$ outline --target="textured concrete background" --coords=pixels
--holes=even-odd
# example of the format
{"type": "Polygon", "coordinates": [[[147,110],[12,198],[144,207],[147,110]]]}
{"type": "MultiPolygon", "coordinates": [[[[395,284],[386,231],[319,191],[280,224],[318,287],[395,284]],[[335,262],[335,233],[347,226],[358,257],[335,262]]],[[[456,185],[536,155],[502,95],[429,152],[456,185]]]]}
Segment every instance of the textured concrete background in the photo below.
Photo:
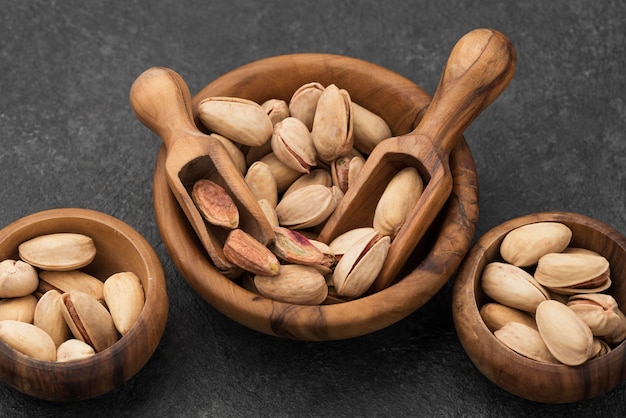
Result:
{"type": "Polygon", "coordinates": [[[98,413],[119,416],[487,416],[561,415],[566,416],[619,416],[626,412],[626,383],[594,401],[558,406],[532,403],[508,394],[485,379],[469,360],[455,335],[450,306],[452,280],[423,308],[394,326],[365,337],[328,343],[300,343],[261,335],[227,319],[196,295],[173,266],[156,228],[151,199],[152,173],[160,141],[134,118],[128,102],[129,86],[143,70],[156,65],[174,68],[189,84],[192,94],[221,74],[253,60],[286,53],[324,52],[348,55],[377,63],[405,76],[433,93],[449,51],[460,36],[477,27],[490,27],[506,33],[518,49],[518,70],[510,87],[465,133],[479,169],[481,213],[476,237],[509,218],[544,210],[567,210],[595,217],[626,234],[626,86],[623,70],[626,66],[626,3],[616,0],[502,1],[498,0],[378,1],[147,1],[1,1],[0,23],[0,227],[32,212],[59,207],[85,207],[111,214],[134,226],[154,246],[165,268],[171,305],[165,336],[148,365],[124,386],[95,400],[61,405],[35,400],[0,383],[0,414],[15,416],[67,416],[98,413]]]}

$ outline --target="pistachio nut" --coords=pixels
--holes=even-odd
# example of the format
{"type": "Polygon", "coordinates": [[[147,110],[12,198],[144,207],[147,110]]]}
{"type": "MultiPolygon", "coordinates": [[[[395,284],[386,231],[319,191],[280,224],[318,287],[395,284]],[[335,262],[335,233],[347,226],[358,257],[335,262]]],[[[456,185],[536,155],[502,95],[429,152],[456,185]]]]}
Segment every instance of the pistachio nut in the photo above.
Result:
{"type": "Polygon", "coordinates": [[[71,336],[71,332],[63,316],[62,299],[62,294],[55,290],[50,290],[41,297],[37,303],[34,314],[33,324],[48,333],[54,342],[57,347],[71,336]]]}
{"type": "Polygon", "coordinates": [[[245,157],[242,151],[234,142],[223,136],[212,132],[209,136],[219,141],[224,147],[233,161],[235,166],[242,175],[245,175],[247,168],[245,157]]]}
{"type": "Polygon", "coordinates": [[[310,185],[322,185],[326,187],[331,187],[333,183],[331,175],[327,170],[323,169],[313,169],[308,173],[301,176],[292,183],[286,190],[283,194],[283,198],[298,189],[310,185]]]}
{"type": "Polygon", "coordinates": [[[73,290],[62,295],[62,313],[74,337],[92,346],[96,352],[102,351],[114,344],[119,339],[119,335],[116,329],[112,318],[108,310],[92,296],[82,291],[73,290]]]}
{"type": "Polygon", "coordinates": [[[19,321],[9,320],[4,320],[0,322],[0,339],[17,351],[32,358],[47,361],[56,361],[56,347],[52,339],[46,332],[31,324],[19,321]]]}
{"type": "Polygon", "coordinates": [[[142,284],[138,276],[132,272],[120,272],[112,275],[105,280],[103,285],[104,297],[115,326],[119,333],[124,337],[136,322],[143,310],[145,297],[142,284]]]}
{"type": "Polygon", "coordinates": [[[259,146],[267,142],[272,134],[273,128],[272,122],[264,109],[256,102],[242,98],[228,97],[209,97],[199,103],[197,109],[197,116],[204,126],[210,131],[223,136],[239,144],[251,146],[259,146]]]}
{"type": "Polygon", "coordinates": [[[537,328],[534,318],[526,312],[498,303],[490,302],[483,305],[480,309],[479,313],[486,326],[493,332],[501,328],[506,324],[510,322],[516,322],[521,323],[535,329],[537,328]]]}
{"type": "Polygon", "coordinates": [[[275,208],[275,204],[270,203],[267,199],[258,199],[258,204],[269,223],[272,227],[280,225],[277,217],[275,208]]]}
{"type": "Polygon", "coordinates": [[[59,362],[64,362],[83,359],[95,355],[95,351],[91,346],[84,342],[80,340],[76,339],[68,339],[58,346],[57,351],[57,355],[56,360],[59,362]]]}
{"type": "Polygon", "coordinates": [[[281,193],[285,191],[293,182],[304,174],[289,167],[279,160],[273,152],[271,152],[263,157],[260,161],[267,164],[276,182],[278,192],[281,193]]]}
{"type": "Polygon", "coordinates": [[[335,186],[328,187],[320,185],[310,185],[299,189],[282,198],[276,207],[276,211],[280,225],[296,229],[306,228],[319,225],[325,221],[335,209],[341,199],[343,194],[339,188],[335,186]]]}
{"type": "Polygon", "coordinates": [[[225,258],[230,262],[244,270],[257,274],[272,276],[277,275],[281,267],[279,262],[275,255],[266,247],[243,230],[239,229],[234,229],[229,234],[225,242],[223,250],[225,258]]]}
{"type": "Polygon", "coordinates": [[[342,192],[346,193],[351,184],[355,182],[357,177],[365,163],[365,159],[358,151],[354,150],[353,151],[343,156],[338,157],[332,162],[331,166],[332,182],[342,190],[342,192]]]}
{"type": "Polygon", "coordinates": [[[276,157],[289,167],[297,171],[304,173],[308,173],[316,164],[316,150],[313,144],[312,136],[308,129],[303,122],[294,117],[288,117],[274,125],[274,130],[271,139],[271,147],[276,157]]]}
{"type": "Polygon", "coordinates": [[[39,280],[36,269],[29,264],[21,260],[6,259],[0,262],[0,298],[9,298],[25,296],[33,292],[37,288],[39,280]]]}
{"type": "Polygon", "coordinates": [[[290,116],[289,108],[287,102],[283,100],[277,99],[269,99],[261,104],[261,107],[266,113],[274,126],[277,123],[290,116]]]}
{"type": "Polygon", "coordinates": [[[521,267],[527,267],[536,264],[539,259],[544,255],[551,253],[558,253],[564,250],[569,244],[572,236],[572,232],[570,228],[563,224],[558,222],[538,222],[536,223],[524,225],[510,231],[504,238],[500,247],[500,254],[504,260],[514,265],[521,267]]]}
{"type": "Polygon", "coordinates": [[[594,336],[600,336],[611,335],[623,327],[624,315],[620,310],[616,301],[611,295],[599,293],[583,294],[570,296],[567,306],[575,312],[590,328],[594,336]]]}
{"type": "Polygon", "coordinates": [[[324,253],[307,238],[302,234],[297,231],[279,226],[273,228],[275,235],[275,239],[271,250],[281,259],[286,262],[292,264],[296,264],[316,266],[318,265],[330,268],[334,262],[334,257],[329,257],[324,253]]]}
{"type": "Polygon", "coordinates": [[[274,178],[269,166],[261,161],[257,161],[250,166],[244,178],[253,196],[258,200],[265,199],[274,207],[276,206],[278,199],[278,190],[276,181],[274,178]]]}
{"type": "Polygon", "coordinates": [[[18,250],[20,258],[33,266],[46,270],[52,270],[63,271],[76,269],[84,267],[90,263],[95,257],[96,253],[96,248],[92,238],[82,234],[74,233],[53,233],[39,236],[31,239],[19,245],[18,250]]]}
{"type": "Polygon", "coordinates": [[[326,162],[331,162],[336,158],[350,151],[353,147],[353,122],[351,108],[351,101],[350,96],[347,91],[340,89],[335,85],[331,84],[325,88],[319,98],[318,104],[316,109],[311,133],[318,158],[326,162]]]}
{"type": "Polygon", "coordinates": [[[3,299],[0,300],[0,320],[8,319],[28,323],[33,323],[34,314],[37,303],[37,298],[31,294],[23,296],[3,299]]]}
{"type": "Polygon", "coordinates": [[[56,290],[63,294],[75,290],[79,290],[92,296],[101,303],[104,303],[103,288],[103,282],[95,277],[83,272],[79,270],[74,270],[62,272],[42,270],[39,274],[39,286],[35,295],[42,296],[50,290],[56,290]]]}
{"type": "Polygon", "coordinates": [[[582,253],[550,253],[541,257],[538,261],[534,276],[536,280],[544,286],[557,293],[570,294],[593,292],[598,292],[604,290],[610,286],[610,272],[608,260],[602,256],[582,253]]]}
{"type": "Polygon", "coordinates": [[[547,300],[539,304],[536,310],[536,319],[538,330],[546,345],[554,357],[558,359],[561,363],[572,366],[580,365],[589,359],[593,352],[593,336],[591,330],[579,316],[571,309],[567,306],[559,302],[551,300],[547,300]]]}
{"type": "Polygon", "coordinates": [[[200,179],[194,183],[192,191],[192,198],[196,206],[204,219],[212,225],[220,226],[227,229],[233,229],[238,227],[239,223],[239,211],[233,199],[223,187],[212,181],[207,179],[200,179]]]}
{"type": "Polygon", "coordinates": [[[289,303],[304,305],[316,305],[321,303],[325,300],[328,293],[328,289],[324,277],[318,270],[311,266],[291,264],[282,265],[279,273],[275,276],[261,275],[257,274],[254,278],[254,283],[259,292],[266,297],[278,301],[289,303]]]}
{"type": "Polygon", "coordinates": [[[481,286],[486,295],[490,297],[495,301],[510,307],[518,309],[527,312],[534,313],[538,305],[542,302],[549,299],[547,291],[526,271],[518,267],[507,263],[499,262],[491,262],[485,266],[481,278],[481,286]]]}
{"type": "Polygon", "coordinates": [[[530,359],[546,363],[560,363],[548,349],[542,337],[537,329],[518,322],[510,322],[494,332],[494,336],[503,344],[512,350],[530,359]]]}
{"type": "Polygon", "coordinates": [[[337,293],[339,296],[356,298],[362,295],[369,289],[381,270],[390,246],[390,238],[374,231],[366,234],[356,241],[353,246],[346,251],[340,259],[335,267],[332,280],[337,293]]]}
{"type": "Polygon", "coordinates": [[[362,106],[352,101],[353,125],[354,147],[363,153],[368,154],[373,150],[376,145],[386,139],[391,137],[392,133],[390,128],[383,118],[362,106]]]}
{"type": "Polygon", "coordinates": [[[397,234],[404,224],[407,217],[416,204],[422,193],[423,189],[423,184],[421,176],[414,167],[407,167],[395,174],[386,187],[376,207],[373,222],[373,227],[380,233],[384,235],[388,235],[393,239],[397,234]]]}
{"type": "Polygon", "coordinates": [[[310,131],[312,129],[314,117],[319,99],[324,89],[323,85],[317,82],[311,82],[303,85],[295,91],[290,100],[288,106],[290,115],[297,118],[303,122],[310,131]]]}

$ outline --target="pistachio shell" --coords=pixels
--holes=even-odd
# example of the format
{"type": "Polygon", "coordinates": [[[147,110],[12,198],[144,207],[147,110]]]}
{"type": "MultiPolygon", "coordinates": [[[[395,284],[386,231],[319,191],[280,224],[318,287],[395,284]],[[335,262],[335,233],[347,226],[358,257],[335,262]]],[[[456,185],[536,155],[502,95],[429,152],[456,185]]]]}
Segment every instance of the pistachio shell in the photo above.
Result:
{"type": "Polygon", "coordinates": [[[204,219],[211,224],[228,229],[233,229],[238,227],[239,223],[239,211],[234,201],[225,189],[213,181],[206,179],[200,179],[194,183],[192,190],[192,198],[196,206],[204,219]]]}
{"type": "Polygon", "coordinates": [[[564,364],[572,366],[580,365],[589,359],[593,352],[593,336],[591,331],[585,323],[573,310],[559,302],[550,300],[542,302],[537,308],[536,313],[536,320],[539,332],[548,348],[554,357],[564,364]]]}
{"type": "Polygon", "coordinates": [[[111,346],[118,340],[119,336],[112,318],[108,310],[92,296],[84,292],[73,290],[62,295],[62,309],[63,315],[74,337],[92,346],[96,352],[100,352],[111,346]]]}
{"type": "Polygon", "coordinates": [[[547,363],[558,363],[558,361],[548,349],[537,329],[518,322],[510,322],[494,332],[495,337],[506,346],[521,355],[534,360],[547,363]]]}
{"type": "Polygon", "coordinates": [[[271,152],[263,157],[260,161],[267,164],[276,182],[278,192],[282,194],[285,190],[297,179],[304,174],[289,167],[280,161],[273,152],[271,152]]]}
{"type": "Polygon", "coordinates": [[[347,91],[340,89],[335,85],[331,84],[325,88],[319,98],[311,131],[315,148],[318,156],[322,161],[331,162],[336,158],[350,151],[353,147],[353,125],[350,96],[347,91]]]}
{"type": "Polygon", "coordinates": [[[272,227],[279,226],[279,222],[276,213],[275,208],[275,204],[270,203],[267,199],[259,199],[258,202],[259,206],[264,214],[269,223],[272,227]]]}
{"type": "Polygon", "coordinates": [[[0,262],[0,298],[9,298],[25,296],[35,291],[39,282],[36,269],[29,264],[21,260],[14,260],[8,259],[0,262]]]}
{"type": "Polygon", "coordinates": [[[212,132],[209,136],[218,140],[225,148],[229,155],[233,161],[236,167],[242,175],[245,175],[247,167],[245,157],[242,151],[234,142],[223,136],[212,132]]]}
{"type": "Polygon", "coordinates": [[[47,361],[56,361],[56,347],[50,336],[44,331],[31,324],[23,322],[10,320],[4,320],[0,322],[0,339],[17,351],[36,359],[47,361]]]}
{"type": "Polygon", "coordinates": [[[19,245],[18,250],[21,259],[30,264],[41,269],[63,271],[77,269],[86,266],[95,258],[96,252],[96,248],[92,239],[86,235],[74,233],[53,233],[39,236],[31,239],[19,245]]]}
{"type": "Polygon", "coordinates": [[[373,227],[360,227],[348,231],[338,236],[329,243],[329,247],[333,252],[336,255],[340,256],[346,253],[349,249],[353,247],[357,241],[361,239],[363,236],[367,236],[371,237],[375,236],[376,232],[373,227]]]}
{"type": "Polygon", "coordinates": [[[279,301],[296,304],[307,305],[317,305],[324,301],[328,293],[328,289],[323,275],[313,267],[301,265],[290,264],[282,266],[278,275],[274,276],[256,275],[254,279],[254,283],[259,292],[266,297],[279,301]]]}
{"type": "Polygon", "coordinates": [[[126,335],[138,319],[143,309],[145,297],[143,288],[139,278],[134,272],[120,272],[112,275],[105,280],[103,287],[104,297],[116,328],[121,335],[126,335]]]}
{"type": "Polygon", "coordinates": [[[598,294],[582,294],[571,296],[568,301],[567,306],[575,312],[590,328],[594,336],[603,336],[612,334],[622,327],[622,321],[623,315],[618,306],[614,298],[610,295],[597,293],[598,294]]]}
{"type": "Polygon", "coordinates": [[[539,259],[534,276],[538,282],[556,292],[564,288],[580,288],[597,289],[607,282],[609,278],[609,263],[607,259],[601,256],[597,256],[592,254],[574,253],[551,253],[543,256],[539,259]]]}
{"type": "Polygon", "coordinates": [[[271,139],[271,144],[272,150],[278,159],[286,165],[295,170],[304,173],[308,173],[316,164],[316,152],[311,134],[305,124],[298,119],[293,117],[289,117],[274,125],[274,130],[271,139]]]}
{"type": "Polygon", "coordinates": [[[271,153],[272,153],[271,145],[271,141],[267,141],[267,142],[259,146],[255,147],[249,147],[245,153],[246,166],[249,167],[255,162],[260,160],[264,157],[271,153]]]}
{"type": "Polygon", "coordinates": [[[67,293],[73,290],[79,290],[92,296],[101,303],[104,303],[103,288],[103,282],[95,277],[83,272],[79,270],[74,270],[62,272],[44,270],[39,273],[40,280],[37,292],[42,295],[51,290],[56,290],[62,293],[67,293]]]}
{"type": "Polygon", "coordinates": [[[352,101],[354,147],[361,152],[368,154],[372,151],[377,144],[392,136],[391,130],[387,123],[381,117],[360,105],[352,101]]]}
{"type": "Polygon", "coordinates": [[[504,238],[500,247],[500,252],[503,259],[512,264],[521,267],[525,267],[533,265],[544,255],[551,253],[558,253],[564,250],[569,244],[572,236],[572,232],[569,227],[561,223],[555,222],[540,222],[521,226],[509,232],[504,238]]]}
{"type": "Polygon", "coordinates": [[[33,323],[34,314],[37,303],[36,297],[31,294],[28,295],[0,300],[0,320],[8,319],[28,323],[33,323]]]}
{"type": "Polygon", "coordinates": [[[197,116],[207,129],[242,145],[259,146],[268,141],[273,132],[273,125],[265,110],[257,103],[246,99],[231,97],[209,97],[198,104],[197,116]]]}
{"type": "Polygon", "coordinates": [[[322,185],[328,187],[332,187],[333,183],[331,176],[327,170],[323,169],[315,169],[308,173],[301,176],[291,184],[283,194],[283,198],[298,189],[310,185],[322,185]]]}
{"type": "Polygon", "coordinates": [[[337,205],[343,196],[343,193],[336,186],[328,187],[317,185],[310,185],[297,190],[282,199],[277,205],[276,210],[280,225],[295,229],[306,228],[319,225],[325,221],[335,209],[337,205]]]}
{"type": "Polygon", "coordinates": [[[509,322],[516,322],[521,323],[535,329],[537,328],[534,318],[526,312],[497,303],[490,302],[492,303],[487,303],[480,308],[480,314],[487,327],[493,332],[501,328],[509,322]]]}
{"type": "Polygon", "coordinates": [[[416,204],[423,191],[423,184],[421,176],[414,167],[407,167],[398,172],[390,181],[384,191],[376,207],[373,222],[373,227],[380,233],[384,235],[388,235],[393,239],[397,234],[404,224],[407,216],[416,204]]]}
{"type": "Polygon", "coordinates": [[[346,193],[348,189],[355,181],[364,165],[365,161],[364,158],[358,151],[354,150],[346,155],[336,158],[331,165],[332,182],[342,190],[342,192],[346,193]]]}
{"type": "Polygon", "coordinates": [[[76,339],[69,339],[60,345],[59,345],[57,349],[57,361],[61,362],[65,362],[75,360],[83,359],[95,355],[95,351],[91,346],[80,340],[76,339]]]}
{"type": "Polygon", "coordinates": [[[243,230],[239,229],[235,229],[229,233],[224,245],[223,251],[227,260],[245,270],[257,274],[261,274],[271,276],[278,274],[280,267],[280,263],[274,254],[266,247],[243,230]]]}
{"type": "Polygon", "coordinates": [[[520,268],[507,263],[497,262],[493,262],[486,265],[481,278],[481,285],[485,293],[495,301],[510,307],[518,309],[527,312],[533,313],[539,304],[549,298],[549,296],[545,289],[528,273],[520,268]]]}
{"type": "Polygon", "coordinates": [[[311,82],[303,85],[295,91],[291,98],[288,106],[289,108],[290,115],[299,119],[311,130],[319,98],[324,90],[324,86],[317,82],[311,82]]]}
{"type": "Polygon", "coordinates": [[[287,103],[283,100],[277,99],[270,99],[261,104],[262,109],[264,110],[270,119],[273,125],[281,121],[290,116],[289,108],[287,103]]]}
{"type": "Polygon", "coordinates": [[[55,343],[56,348],[70,337],[71,333],[62,313],[62,294],[55,290],[50,290],[41,297],[37,303],[34,315],[33,324],[48,333],[55,343]]]}
{"type": "Polygon", "coordinates": [[[274,207],[275,207],[278,201],[278,189],[276,181],[269,166],[261,161],[257,161],[250,166],[244,179],[254,197],[258,200],[265,199],[274,207]]]}

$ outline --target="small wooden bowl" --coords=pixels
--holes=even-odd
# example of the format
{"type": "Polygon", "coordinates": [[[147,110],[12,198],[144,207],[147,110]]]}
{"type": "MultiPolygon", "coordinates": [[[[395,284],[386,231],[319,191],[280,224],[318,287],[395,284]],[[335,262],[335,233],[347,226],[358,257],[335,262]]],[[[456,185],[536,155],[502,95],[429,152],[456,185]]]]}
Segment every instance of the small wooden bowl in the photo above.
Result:
{"type": "Polygon", "coordinates": [[[602,394],[618,385],[626,376],[626,343],[622,343],[607,355],[589,361],[577,367],[541,363],[527,358],[512,351],[499,342],[483,322],[478,310],[488,299],[480,285],[480,277],[486,264],[500,259],[499,248],[504,236],[510,231],[520,226],[541,221],[552,221],[564,223],[574,232],[570,246],[581,247],[596,251],[609,260],[611,272],[612,286],[608,291],[616,300],[622,310],[626,309],[626,237],[607,225],[583,215],[565,212],[547,212],[533,214],[510,220],[494,228],[481,237],[468,254],[457,275],[453,293],[453,318],[461,342],[471,360],[486,377],[500,387],[522,398],[545,403],[570,403],[592,398],[602,394]]]}
{"type": "Polygon", "coordinates": [[[103,281],[115,272],[132,271],[140,277],[145,293],[145,305],[139,318],[130,331],[113,345],[89,358],[63,363],[41,361],[22,354],[0,341],[0,378],[16,389],[31,396],[52,401],[72,401],[92,398],[108,392],[127,381],[143,367],[155,351],[165,329],[169,306],[163,269],[155,252],[146,240],[136,231],[124,222],[103,213],[85,209],[62,208],[38,212],[15,221],[0,231],[0,260],[18,258],[18,244],[39,235],[60,232],[84,233],[93,239],[97,250],[96,258],[83,270],[103,281]]]}
{"type": "MultiPolygon", "coordinates": [[[[454,181],[453,195],[405,267],[400,281],[384,290],[356,300],[337,304],[317,306],[303,306],[273,301],[250,292],[217,272],[200,245],[167,185],[164,169],[165,149],[161,149],[155,169],[153,190],[156,219],[165,244],[174,262],[190,285],[209,303],[228,317],[250,328],[270,335],[303,340],[337,340],[363,335],[383,328],[400,320],[416,310],[432,297],[448,280],[469,248],[478,214],[477,177],[473,159],[466,142],[462,142],[451,154],[451,164],[454,181]]],[[[394,135],[401,135],[413,130],[431,99],[427,93],[409,80],[393,72],[371,63],[343,56],[323,54],[293,54],[265,59],[248,64],[226,74],[209,84],[194,97],[194,106],[204,98],[212,96],[231,96],[245,98],[261,103],[272,98],[287,101],[300,86],[315,80],[325,86],[333,83],[349,92],[353,101],[380,115],[390,126],[394,135]]]]}

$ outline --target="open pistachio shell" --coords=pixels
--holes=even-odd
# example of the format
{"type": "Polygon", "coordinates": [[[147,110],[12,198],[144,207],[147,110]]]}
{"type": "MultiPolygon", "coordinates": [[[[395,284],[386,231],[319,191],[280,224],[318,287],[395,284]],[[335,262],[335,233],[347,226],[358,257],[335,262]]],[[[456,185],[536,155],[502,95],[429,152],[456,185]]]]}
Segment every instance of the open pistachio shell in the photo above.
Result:
{"type": "Polygon", "coordinates": [[[277,99],[269,99],[261,104],[261,107],[266,113],[270,119],[273,125],[281,121],[290,116],[289,108],[287,102],[283,100],[277,99]]]}
{"type": "Polygon", "coordinates": [[[624,316],[620,310],[616,301],[612,296],[607,294],[596,293],[594,294],[581,294],[570,296],[567,306],[575,312],[590,328],[594,336],[603,336],[613,334],[622,327],[622,319],[624,316]]]}
{"type": "Polygon", "coordinates": [[[538,282],[556,292],[559,293],[563,290],[570,292],[576,292],[576,289],[592,289],[595,291],[603,290],[608,282],[610,273],[608,260],[601,256],[591,254],[579,253],[551,253],[543,256],[539,259],[534,276],[538,282]]]}
{"type": "Polygon", "coordinates": [[[79,270],[63,271],[65,272],[55,271],[44,271],[39,272],[39,286],[36,292],[40,295],[44,295],[48,290],[56,290],[62,293],[67,293],[73,290],[79,290],[92,296],[101,303],[104,303],[103,288],[103,282],[95,277],[83,272],[79,270]]]}
{"type": "Polygon", "coordinates": [[[542,302],[549,299],[549,295],[545,289],[527,272],[520,268],[507,263],[497,262],[491,262],[485,266],[481,279],[481,285],[485,293],[494,300],[507,306],[527,312],[534,313],[538,305],[542,302]]]}
{"type": "Polygon", "coordinates": [[[336,256],[341,256],[354,246],[356,242],[360,240],[363,236],[367,236],[372,237],[376,235],[376,231],[371,227],[361,227],[359,228],[352,229],[341,234],[334,239],[328,244],[330,248],[336,256]]]}
{"type": "Polygon", "coordinates": [[[353,185],[365,162],[365,159],[358,151],[355,150],[345,155],[340,156],[333,161],[331,165],[332,182],[342,190],[342,192],[346,193],[352,183],[353,185]]]}
{"type": "Polygon", "coordinates": [[[0,262],[0,298],[9,298],[25,296],[35,291],[38,285],[39,281],[36,269],[29,264],[21,260],[14,260],[8,259],[0,262]]]}
{"type": "Polygon", "coordinates": [[[283,198],[298,189],[306,186],[313,185],[322,185],[328,187],[332,187],[333,183],[331,175],[327,170],[321,169],[313,169],[308,173],[301,176],[292,183],[283,194],[283,198]]]}
{"type": "Polygon", "coordinates": [[[47,361],[56,361],[56,347],[52,339],[46,332],[31,324],[19,321],[8,320],[4,320],[0,322],[0,339],[17,351],[36,359],[47,361]]]}
{"type": "Polygon", "coordinates": [[[508,262],[519,267],[525,267],[533,265],[544,255],[551,253],[558,253],[564,250],[569,244],[572,236],[572,232],[569,227],[561,223],[555,222],[538,222],[531,224],[523,225],[509,232],[504,238],[500,247],[500,252],[503,259],[508,262]]]}
{"type": "Polygon", "coordinates": [[[319,99],[324,89],[323,85],[317,82],[311,82],[301,86],[295,91],[290,100],[288,106],[290,115],[297,118],[303,122],[310,131],[312,129],[314,117],[319,99]]]}
{"type": "Polygon", "coordinates": [[[87,265],[95,258],[96,250],[93,240],[86,235],[74,233],[55,233],[38,236],[18,245],[19,257],[26,262],[36,267],[46,270],[66,271],[81,268],[87,265]]]}
{"type": "Polygon", "coordinates": [[[289,117],[274,125],[274,130],[271,139],[271,146],[274,153],[284,164],[297,171],[304,173],[308,173],[316,164],[316,152],[311,134],[305,124],[298,119],[293,117],[289,117]]]}

